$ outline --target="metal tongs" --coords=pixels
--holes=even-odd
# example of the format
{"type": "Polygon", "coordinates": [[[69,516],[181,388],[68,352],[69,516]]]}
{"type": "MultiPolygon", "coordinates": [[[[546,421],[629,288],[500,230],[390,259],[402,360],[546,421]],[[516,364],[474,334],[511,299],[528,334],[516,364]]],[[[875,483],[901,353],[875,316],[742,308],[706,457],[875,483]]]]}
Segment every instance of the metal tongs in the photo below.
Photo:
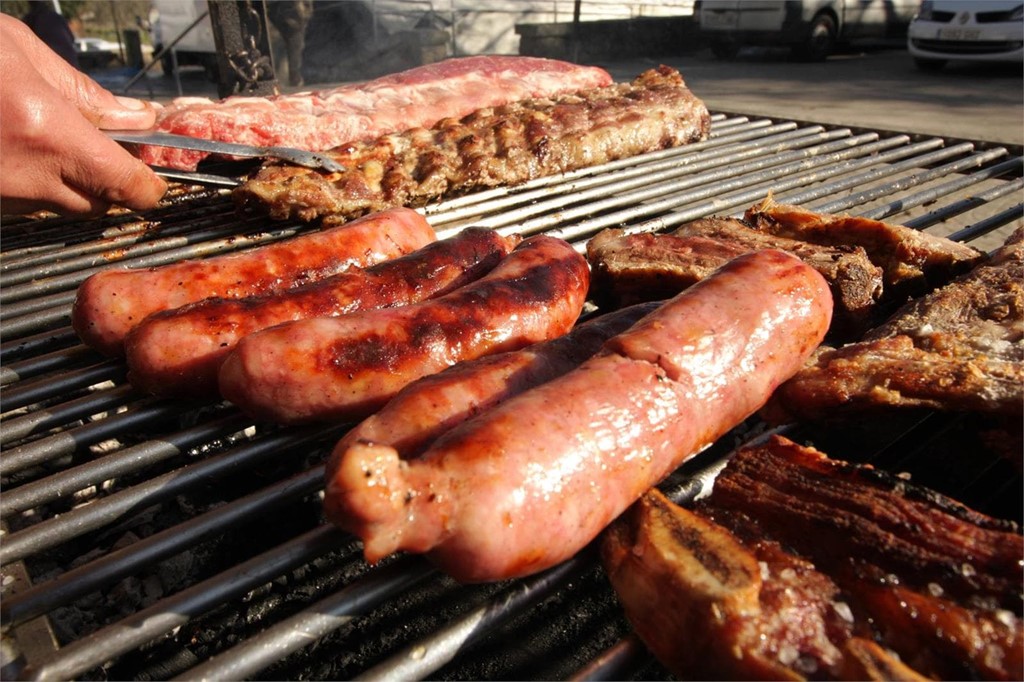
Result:
{"type": "MultiPolygon", "coordinates": [[[[152,131],[115,130],[105,132],[114,140],[123,144],[136,144],[192,150],[221,155],[245,158],[270,158],[279,159],[302,167],[333,172],[343,172],[346,168],[326,155],[314,152],[285,147],[262,147],[197,138],[152,131]]],[[[230,187],[237,186],[241,182],[234,178],[197,172],[183,171],[155,166],[152,169],[159,175],[173,180],[230,187]]]]}

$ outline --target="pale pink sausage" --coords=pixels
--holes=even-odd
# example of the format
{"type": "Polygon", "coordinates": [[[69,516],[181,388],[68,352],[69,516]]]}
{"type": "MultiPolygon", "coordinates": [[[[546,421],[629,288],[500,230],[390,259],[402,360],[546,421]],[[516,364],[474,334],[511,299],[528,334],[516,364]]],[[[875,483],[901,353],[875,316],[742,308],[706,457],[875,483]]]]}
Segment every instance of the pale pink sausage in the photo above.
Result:
{"type": "Polygon", "coordinates": [[[467,582],[496,580],[530,574],[559,563],[579,551],[632,502],[695,453],[755,412],[780,383],[796,372],[825,335],[831,318],[832,298],[824,278],[797,258],[778,251],[764,251],[739,257],[605,344],[604,351],[568,374],[514,397],[442,436],[421,457],[405,462],[391,446],[360,442],[350,449],[333,479],[327,508],[334,522],[363,538],[367,560],[375,561],[397,550],[424,552],[454,578],[467,582]]]}
{"type": "Polygon", "coordinates": [[[334,484],[332,479],[350,447],[368,443],[390,445],[405,459],[416,456],[448,430],[511,397],[574,369],[599,350],[605,341],[628,328],[646,314],[656,309],[660,302],[640,304],[606,314],[578,325],[566,335],[519,350],[496,354],[457,364],[436,374],[424,377],[405,387],[381,409],[350,430],[335,448],[327,468],[328,503],[339,498],[331,494],[334,484]]]}
{"type": "Polygon", "coordinates": [[[422,216],[410,209],[398,208],[369,215],[343,225],[310,233],[250,250],[199,260],[189,260],[146,269],[110,269],[93,275],[80,284],[72,314],[72,326],[85,344],[107,355],[120,357],[124,352],[124,340],[129,331],[152,313],[172,309],[211,297],[240,298],[312,282],[356,266],[365,266],[409,253],[437,239],[434,231],[422,216]]]}
{"type": "Polygon", "coordinates": [[[526,239],[488,275],[449,294],[417,304],[382,310],[359,312],[335,318],[317,318],[279,325],[245,337],[226,359],[218,375],[221,394],[252,416],[282,423],[363,419],[411,382],[464,360],[519,348],[562,335],[571,329],[582,309],[589,284],[589,273],[585,259],[563,240],[543,235],[526,239]]]}

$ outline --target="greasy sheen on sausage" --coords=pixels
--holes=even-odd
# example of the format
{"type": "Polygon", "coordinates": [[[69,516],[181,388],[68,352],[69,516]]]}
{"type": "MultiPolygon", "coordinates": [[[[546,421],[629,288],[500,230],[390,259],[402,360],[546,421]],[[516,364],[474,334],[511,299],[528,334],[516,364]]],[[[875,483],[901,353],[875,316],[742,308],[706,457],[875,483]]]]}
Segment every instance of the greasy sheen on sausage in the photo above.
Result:
{"type": "Polygon", "coordinates": [[[317,318],[279,325],[243,338],[221,367],[219,379],[221,394],[252,416],[281,423],[363,419],[411,382],[461,361],[515,349],[559,336],[570,330],[581,311],[589,284],[589,273],[585,260],[565,241],[542,234],[525,240],[486,276],[445,296],[403,307],[355,313],[335,318],[317,318]]]}
{"type": "Polygon", "coordinates": [[[332,479],[327,508],[333,522],[363,538],[365,558],[372,562],[401,549],[425,554],[457,580],[468,582],[490,581],[534,573],[572,557],[639,496],[691,456],[755,412],[780,383],[797,371],[823,338],[831,320],[832,298],[824,278],[796,257],[770,249],[742,256],[666,303],[625,332],[607,341],[602,352],[567,374],[510,399],[443,435],[417,459],[402,460],[394,447],[366,442],[351,447],[332,479]]]}
{"type": "Polygon", "coordinates": [[[437,239],[434,231],[422,216],[410,209],[398,208],[369,215],[358,220],[241,252],[199,260],[189,260],[146,269],[109,269],[91,276],[80,285],[72,311],[72,326],[85,344],[109,356],[123,356],[126,334],[149,315],[212,297],[237,298],[265,293],[315,281],[355,266],[366,266],[409,253],[437,239]]]}
{"type": "Polygon", "coordinates": [[[327,468],[327,504],[336,498],[331,494],[334,473],[339,470],[349,448],[365,443],[385,444],[394,448],[404,460],[418,455],[442,434],[478,414],[518,394],[568,372],[596,353],[607,339],[627,329],[658,306],[660,301],[635,305],[597,317],[579,325],[563,336],[516,351],[500,353],[457,364],[433,375],[423,377],[405,387],[381,409],[350,430],[335,447],[327,468]]]}
{"type": "Polygon", "coordinates": [[[519,242],[519,237],[504,237],[492,229],[470,227],[448,239],[431,243],[410,254],[365,268],[356,267],[310,284],[278,292],[236,299],[212,298],[151,315],[129,332],[125,343],[129,377],[133,385],[156,395],[180,397],[216,396],[218,371],[224,359],[244,336],[277,324],[315,317],[331,317],[363,310],[407,305],[448,293],[486,274],[519,242]]]}

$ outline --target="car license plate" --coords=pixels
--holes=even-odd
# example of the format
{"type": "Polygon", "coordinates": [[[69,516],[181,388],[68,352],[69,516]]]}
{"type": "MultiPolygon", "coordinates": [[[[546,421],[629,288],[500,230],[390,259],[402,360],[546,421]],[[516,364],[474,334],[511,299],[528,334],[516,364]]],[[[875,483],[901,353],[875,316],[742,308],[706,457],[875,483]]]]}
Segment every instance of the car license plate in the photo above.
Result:
{"type": "Polygon", "coordinates": [[[702,15],[703,26],[707,28],[729,29],[737,27],[737,12],[734,10],[723,10],[721,11],[710,11],[702,15]]]}
{"type": "Polygon", "coordinates": [[[942,40],[957,41],[977,41],[980,37],[980,30],[976,29],[948,28],[944,28],[938,30],[938,38],[942,40]]]}

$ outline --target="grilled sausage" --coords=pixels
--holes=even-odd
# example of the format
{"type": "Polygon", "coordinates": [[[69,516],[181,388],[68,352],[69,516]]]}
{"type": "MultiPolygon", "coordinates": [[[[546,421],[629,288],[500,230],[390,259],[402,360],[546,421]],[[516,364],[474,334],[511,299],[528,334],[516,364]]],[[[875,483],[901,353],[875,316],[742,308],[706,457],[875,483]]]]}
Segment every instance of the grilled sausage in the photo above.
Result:
{"type": "Polygon", "coordinates": [[[311,284],[275,293],[237,299],[212,298],[149,316],[128,334],[125,344],[130,380],[134,385],[157,395],[183,397],[215,396],[217,389],[217,372],[226,356],[244,336],[277,324],[314,317],[336,316],[362,310],[406,305],[447,293],[480,277],[492,269],[519,241],[518,237],[507,238],[490,229],[469,227],[452,238],[432,243],[410,254],[366,268],[354,268],[311,284]]]}
{"type": "Polygon", "coordinates": [[[825,279],[797,258],[774,250],[744,255],[668,302],[627,331],[609,340],[601,353],[568,374],[516,396],[442,436],[419,458],[404,462],[391,446],[362,442],[350,449],[334,476],[327,508],[334,523],[363,537],[365,558],[373,562],[399,549],[425,553],[460,582],[488,581],[529,574],[563,561],[583,547],[632,502],[681,463],[757,410],[778,384],[797,371],[828,330],[833,302],[825,279]]]}
{"type": "Polygon", "coordinates": [[[394,448],[404,460],[418,455],[442,434],[474,416],[528,389],[568,372],[596,353],[607,339],[625,330],[661,303],[640,304],[607,314],[579,325],[564,336],[520,350],[496,354],[457,364],[436,374],[424,377],[405,387],[381,409],[350,430],[334,449],[327,473],[328,501],[334,499],[331,494],[333,472],[338,471],[349,447],[364,443],[386,444],[394,448]]]}
{"type": "Polygon", "coordinates": [[[245,337],[228,357],[220,370],[220,393],[255,417],[286,423],[361,419],[382,405],[408,383],[463,360],[514,349],[562,335],[572,327],[582,308],[590,280],[586,262],[567,242],[547,235],[526,239],[487,276],[446,296],[399,308],[355,313],[336,318],[319,318],[280,325],[245,337]]]}
{"type": "Polygon", "coordinates": [[[365,266],[408,253],[437,239],[434,231],[422,216],[409,209],[399,208],[378,213],[338,226],[246,251],[200,260],[185,261],[147,269],[113,269],[100,272],[86,279],[79,288],[72,314],[72,326],[85,344],[109,356],[123,356],[125,335],[148,315],[211,297],[236,298],[264,293],[318,280],[356,266],[365,266]]]}

